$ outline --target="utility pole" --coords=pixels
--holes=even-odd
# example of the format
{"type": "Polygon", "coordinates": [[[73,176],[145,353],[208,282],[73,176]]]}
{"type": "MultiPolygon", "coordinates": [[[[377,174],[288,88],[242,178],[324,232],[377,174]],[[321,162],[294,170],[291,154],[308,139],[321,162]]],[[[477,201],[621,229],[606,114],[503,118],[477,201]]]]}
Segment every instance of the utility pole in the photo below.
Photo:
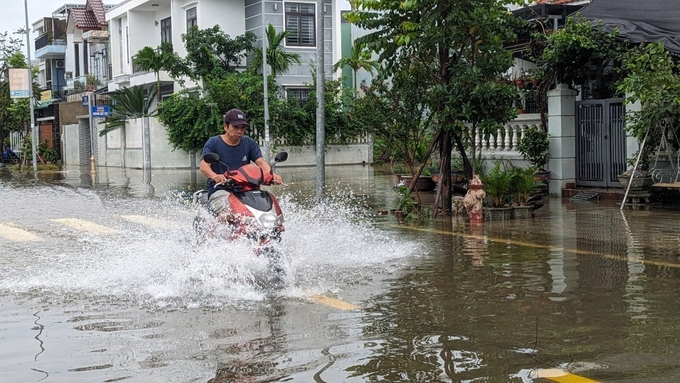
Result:
{"type": "Polygon", "coordinates": [[[316,196],[318,201],[322,200],[325,183],[325,110],[324,99],[325,79],[324,56],[324,0],[317,0],[317,7],[316,18],[317,22],[316,41],[317,46],[316,77],[316,94],[317,98],[316,119],[316,196]]]}
{"type": "Polygon", "coordinates": [[[30,45],[30,31],[28,13],[28,0],[24,0],[25,6],[25,17],[26,31],[27,53],[29,80],[29,104],[30,110],[31,132],[32,154],[34,177],[37,178],[37,137],[37,132],[35,128],[34,103],[33,88],[33,76],[31,67],[32,63],[30,45]]]}
{"type": "Polygon", "coordinates": [[[264,105],[264,159],[268,164],[270,160],[270,143],[269,120],[268,91],[267,60],[267,42],[265,16],[265,0],[261,0],[262,4],[262,54],[263,58],[262,60],[263,84],[264,99],[263,97],[264,105]]]}

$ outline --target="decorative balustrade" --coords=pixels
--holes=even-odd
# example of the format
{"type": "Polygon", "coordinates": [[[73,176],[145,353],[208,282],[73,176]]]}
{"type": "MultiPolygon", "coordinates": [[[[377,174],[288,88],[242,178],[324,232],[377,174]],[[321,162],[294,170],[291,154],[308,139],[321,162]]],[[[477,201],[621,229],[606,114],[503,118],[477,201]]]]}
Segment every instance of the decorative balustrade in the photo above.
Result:
{"type": "Polygon", "coordinates": [[[521,114],[514,120],[507,123],[492,134],[484,134],[477,129],[474,139],[475,146],[485,152],[491,152],[495,153],[502,152],[507,152],[518,153],[517,148],[520,139],[526,129],[534,125],[541,126],[541,121],[540,114],[535,113],[529,114],[521,114]]]}

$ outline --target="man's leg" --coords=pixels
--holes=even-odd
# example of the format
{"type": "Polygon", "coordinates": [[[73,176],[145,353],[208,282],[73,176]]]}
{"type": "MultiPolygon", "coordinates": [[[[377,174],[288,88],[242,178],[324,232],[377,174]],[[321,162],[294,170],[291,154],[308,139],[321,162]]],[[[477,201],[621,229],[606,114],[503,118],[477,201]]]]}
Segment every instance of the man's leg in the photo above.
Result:
{"type": "Polygon", "coordinates": [[[229,197],[230,193],[225,190],[217,190],[209,197],[209,206],[213,213],[217,215],[218,219],[223,222],[227,222],[231,212],[231,208],[229,202],[229,197]]]}

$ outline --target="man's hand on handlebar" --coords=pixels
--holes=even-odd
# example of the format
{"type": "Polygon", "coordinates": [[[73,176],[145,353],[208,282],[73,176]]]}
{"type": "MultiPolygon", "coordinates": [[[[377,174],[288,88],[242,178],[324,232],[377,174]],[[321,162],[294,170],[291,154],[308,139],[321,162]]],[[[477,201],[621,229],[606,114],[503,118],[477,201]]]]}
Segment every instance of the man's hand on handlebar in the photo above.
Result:
{"type": "Polygon", "coordinates": [[[283,184],[283,181],[281,176],[277,174],[273,174],[273,177],[272,184],[280,185],[283,184]]]}
{"type": "Polygon", "coordinates": [[[226,178],[224,174],[217,174],[211,178],[217,184],[223,184],[226,182],[226,178]]]}

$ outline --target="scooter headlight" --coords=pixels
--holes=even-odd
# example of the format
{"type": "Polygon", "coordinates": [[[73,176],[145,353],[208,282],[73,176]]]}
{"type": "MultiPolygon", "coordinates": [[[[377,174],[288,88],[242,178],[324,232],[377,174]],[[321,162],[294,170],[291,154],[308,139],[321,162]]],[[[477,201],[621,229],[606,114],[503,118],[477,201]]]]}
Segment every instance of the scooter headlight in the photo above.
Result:
{"type": "Polygon", "coordinates": [[[277,226],[278,226],[278,222],[277,218],[274,214],[268,213],[264,213],[266,214],[262,214],[259,218],[259,222],[266,228],[273,228],[277,226]]]}

